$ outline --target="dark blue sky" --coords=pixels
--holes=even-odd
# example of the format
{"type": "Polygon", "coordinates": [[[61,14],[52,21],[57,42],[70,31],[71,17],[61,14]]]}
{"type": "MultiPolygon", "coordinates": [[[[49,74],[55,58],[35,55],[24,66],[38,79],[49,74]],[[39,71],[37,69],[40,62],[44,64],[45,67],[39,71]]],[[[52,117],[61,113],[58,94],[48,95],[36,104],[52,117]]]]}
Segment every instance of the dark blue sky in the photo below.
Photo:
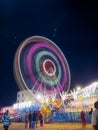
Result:
{"type": "Polygon", "coordinates": [[[98,20],[97,9],[97,5],[94,1],[84,0],[67,1],[65,0],[40,0],[42,1],[36,0],[2,0],[0,3],[0,106],[12,105],[16,100],[16,95],[19,90],[16,84],[13,73],[13,62],[15,53],[18,46],[23,40],[31,36],[38,35],[45,36],[53,41],[57,44],[64,54],[68,62],[70,68],[71,74],[71,89],[77,85],[86,86],[94,81],[98,81],[98,55],[97,38],[98,30],[97,26],[98,20]]]}

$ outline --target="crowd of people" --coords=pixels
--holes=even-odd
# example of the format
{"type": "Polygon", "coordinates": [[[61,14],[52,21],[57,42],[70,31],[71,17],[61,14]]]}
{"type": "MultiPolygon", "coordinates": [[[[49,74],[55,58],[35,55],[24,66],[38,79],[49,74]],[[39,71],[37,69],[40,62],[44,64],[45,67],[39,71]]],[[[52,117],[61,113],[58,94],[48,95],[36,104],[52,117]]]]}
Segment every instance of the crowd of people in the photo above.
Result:
{"type": "Polygon", "coordinates": [[[40,122],[40,126],[43,126],[43,117],[42,113],[38,113],[35,111],[33,112],[29,111],[31,112],[26,112],[25,117],[25,128],[28,128],[28,126],[31,130],[31,128],[34,129],[36,125],[37,128],[37,124],[39,120],[40,122]]]}
{"type": "MultiPolygon", "coordinates": [[[[35,111],[33,112],[29,111],[31,112],[26,112],[25,115],[25,128],[29,128],[32,129],[30,128],[35,129],[33,128],[37,127],[38,120],[40,122],[40,126],[43,126],[43,114],[42,113],[38,113],[35,111]]],[[[92,107],[91,110],[89,113],[89,114],[93,128],[95,129],[93,130],[98,130],[98,102],[97,100],[94,104],[95,110],[93,111],[92,107]]],[[[3,126],[4,130],[8,130],[10,124],[11,124],[9,111],[7,109],[6,112],[5,112],[2,120],[3,122],[3,126]]],[[[81,119],[82,128],[86,128],[86,124],[87,124],[85,116],[86,116],[84,111],[81,111],[80,115],[81,119]]]]}

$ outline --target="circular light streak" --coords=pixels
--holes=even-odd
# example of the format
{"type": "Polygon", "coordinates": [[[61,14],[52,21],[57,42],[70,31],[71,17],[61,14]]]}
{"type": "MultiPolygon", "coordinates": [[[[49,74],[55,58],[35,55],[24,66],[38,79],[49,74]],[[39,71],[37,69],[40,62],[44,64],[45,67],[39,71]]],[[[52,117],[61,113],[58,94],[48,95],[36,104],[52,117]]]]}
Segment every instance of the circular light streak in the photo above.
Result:
{"type": "Polygon", "coordinates": [[[38,36],[32,36],[21,43],[16,52],[14,60],[14,73],[16,81],[18,85],[21,90],[27,89],[30,93],[34,95],[39,92],[40,92],[43,94],[51,95],[52,94],[60,94],[60,92],[65,91],[69,91],[70,83],[70,73],[68,64],[66,59],[62,52],[55,43],[48,39],[44,37],[38,36]]]}
{"type": "Polygon", "coordinates": [[[46,59],[43,63],[43,67],[46,74],[50,76],[54,76],[56,72],[56,68],[54,63],[49,59],[46,59]]]}

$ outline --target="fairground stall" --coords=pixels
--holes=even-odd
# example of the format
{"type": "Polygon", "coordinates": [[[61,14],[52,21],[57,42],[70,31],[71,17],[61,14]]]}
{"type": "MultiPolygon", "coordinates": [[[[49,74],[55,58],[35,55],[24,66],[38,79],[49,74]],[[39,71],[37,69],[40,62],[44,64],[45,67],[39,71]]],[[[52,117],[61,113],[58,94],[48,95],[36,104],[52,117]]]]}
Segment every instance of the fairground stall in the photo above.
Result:
{"type": "MultiPolygon", "coordinates": [[[[89,123],[90,122],[90,118],[89,113],[90,109],[94,107],[93,105],[96,100],[97,102],[98,96],[98,82],[96,82],[79,90],[75,90],[75,89],[68,94],[63,92],[58,96],[59,95],[53,95],[48,97],[40,94],[36,95],[37,100],[39,100],[40,101],[38,104],[38,101],[36,103],[32,98],[32,101],[22,102],[14,104],[13,107],[15,112],[15,116],[17,117],[19,116],[23,117],[24,116],[26,111],[38,111],[44,114],[45,122],[49,123],[50,122],[80,122],[80,112],[83,111],[86,113],[86,119],[89,123]]],[[[23,96],[22,96],[20,94],[20,99],[21,98],[21,96],[23,100],[23,96]]],[[[18,97],[18,101],[22,101],[19,99],[19,95],[18,97]]],[[[22,91],[21,94],[23,95],[23,93],[22,91]]],[[[21,93],[19,92],[18,95],[21,93]]]]}

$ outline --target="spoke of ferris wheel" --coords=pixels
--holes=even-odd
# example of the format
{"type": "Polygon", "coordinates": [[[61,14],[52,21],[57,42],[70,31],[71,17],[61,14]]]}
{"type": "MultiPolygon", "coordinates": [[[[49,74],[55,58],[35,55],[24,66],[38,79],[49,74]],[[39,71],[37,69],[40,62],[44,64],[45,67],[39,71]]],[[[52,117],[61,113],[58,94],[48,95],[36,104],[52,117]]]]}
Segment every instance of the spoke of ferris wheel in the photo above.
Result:
{"type": "Polygon", "coordinates": [[[56,91],[54,87],[54,86],[52,86],[52,83],[53,82],[55,81],[52,81],[51,80],[51,86],[52,88],[53,87],[54,91],[55,94],[56,92],[56,91]]]}
{"type": "Polygon", "coordinates": [[[51,86],[52,88],[53,86],[54,92],[56,95],[56,90],[54,86],[52,84],[54,81],[51,81],[51,86]]]}
{"type": "Polygon", "coordinates": [[[59,92],[60,94],[59,84],[61,83],[58,83],[57,86],[59,92]]]}
{"type": "Polygon", "coordinates": [[[55,95],[56,93],[56,92],[55,88],[53,88],[54,90],[55,95]]]}
{"type": "MultiPolygon", "coordinates": [[[[59,81],[58,83],[62,87],[59,81]]],[[[60,89],[59,89],[59,92],[61,92],[60,89]]],[[[60,88],[58,87],[58,88],[60,88]]]]}
{"type": "MultiPolygon", "coordinates": [[[[57,77],[58,83],[57,86],[60,93],[60,90],[58,86],[58,85],[62,86],[61,85],[57,77]]],[[[56,75],[54,76],[58,77],[56,75]]]]}
{"type": "MultiPolygon", "coordinates": [[[[51,68],[53,67],[49,68],[48,73],[52,73],[51,74],[53,73],[53,68],[51,68]]],[[[52,81],[53,83],[52,79],[50,83],[51,88],[53,87],[55,93],[56,93],[55,88],[54,89],[53,85],[52,81]]]]}
{"type": "Polygon", "coordinates": [[[34,89],[38,82],[40,78],[40,76],[32,87],[31,91],[33,92],[34,89]]]}
{"type": "Polygon", "coordinates": [[[57,77],[58,83],[61,87],[61,85],[59,81],[57,77]]]}
{"type": "Polygon", "coordinates": [[[39,93],[40,89],[40,85],[42,85],[42,82],[41,82],[35,94],[35,95],[39,93]]]}
{"type": "Polygon", "coordinates": [[[43,85],[44,91],[44,95],[46,95],[46,83],[45,85],[46,82],[47,81],[43,82],[44,87],[43,85]]]}
{"type": "Polygon", "coordinates": [[[44,91],[43,92],[45,96],[45,86],[46,88],[44,81],[43,84],[44,91]]]}

